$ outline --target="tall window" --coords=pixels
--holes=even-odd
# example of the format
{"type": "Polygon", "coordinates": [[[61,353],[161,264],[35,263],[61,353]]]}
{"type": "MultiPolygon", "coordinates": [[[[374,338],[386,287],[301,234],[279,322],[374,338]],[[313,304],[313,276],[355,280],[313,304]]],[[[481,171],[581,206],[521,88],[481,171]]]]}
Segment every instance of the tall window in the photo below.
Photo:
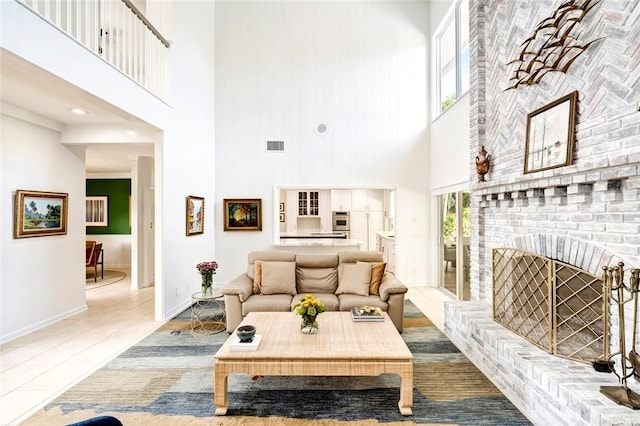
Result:
{"type": "Polygon", "coordinates": [[[469,64],[470,60],[469,45],[469,7],[468,0],[456,0],[446,15],[435,35],[434,45],[436,50],[436,89],[438,104],[437,111],[441,113],[447,109],[469,89],[469,64]]]}

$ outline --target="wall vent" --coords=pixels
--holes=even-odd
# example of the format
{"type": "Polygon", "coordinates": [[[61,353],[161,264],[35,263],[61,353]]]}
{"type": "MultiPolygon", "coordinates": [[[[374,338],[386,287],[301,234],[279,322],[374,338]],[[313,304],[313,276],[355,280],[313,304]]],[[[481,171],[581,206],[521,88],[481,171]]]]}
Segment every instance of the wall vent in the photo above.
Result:
{"type": "Polygon", "coordinates": [[[283,152],[284,150],[284,141],[267,141],[267,145],[266,146],[267,152],[283,152]]]}

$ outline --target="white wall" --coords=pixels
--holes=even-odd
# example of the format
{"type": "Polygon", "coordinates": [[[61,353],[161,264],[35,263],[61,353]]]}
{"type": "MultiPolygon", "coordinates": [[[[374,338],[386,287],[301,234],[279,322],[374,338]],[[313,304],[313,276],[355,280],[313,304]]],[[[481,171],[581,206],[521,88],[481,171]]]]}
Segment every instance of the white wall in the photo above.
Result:
{"type": "Polygon", "coordinates": [[[103,243],[103,252],[104,268],[131,268],[131,235],[98,234],[95,235],[86,235],[86,239],[93,240],[103,243]]]}
{"type": "MultiPolygon", "coordinates": [[[[83,242],[85,233],[84,216],[85,203],[84,164],[84,149],[66,147],[60,144],[59,132],[43,125],[25,121],[3,114],[0,118],[0,139],[1,165],[0,196],[3,213],[0,217],[0,245],[2,249],[0,260],[0,342],[4,342],[39,328],[54,321],[86,309],[85,296],[84,247],[83,242]],[[37,237],[18,239],[13,238],[13,218],[12,207],[16,189],[69,193],[67,235],[37,237]]],[[[32,115],[34,121],[39,122],[38,117],[32,115]]]]}
{"type": "MultiPolygon", "coordinates": [[[[155,183],[156,269],[156,319],[166,318],[189,305],[191,294],[199,288],[199,277],[194,267],[199,261],[214,258],[215,250],[213,227],[214,221],[214,108],[214,40],[211,27],[215,14],[215,2],[177,2],[172,6],[171,91],[174,95],[170,105],[165,104],[108,65],[100,58],[77,44],[17,3],[0,1],[1,34],[0,47],[56,75],[87,92],[87,99],[95,96],[134,117],[142,120],[159,130],[154,139],[155,183]],[[187,195],[204,196],[207,201],[205,235],[185,237],[185,200],[187,195]]],[[[42,309],[33,305],[33,296],[23,288],[30,253],[24,250],[12,252],[6,246],[7,241],[12,241],[11,226],[0,229],[2,241],[2,280],[0,287],[2,294],[2,340],[28,327],[39,327],[70,313],[69,305],[78,306],[74,292],[77,285],[81,286],[83,303],[85,280],[83,270],[67,270],[63,291],[58,291],[54,297],[64,298],[64,303],[49,303],[42,309]]],[[[3,200],[12,199],[6,192],[17,187],[40,187],[44,185],[38,174],[31,174],[31,169],[47,168],[51,159],[37,155],[29,157],[29,166],[18,169],[3,167],[8,160],[7,152],[2,152],[2,180],[3,200]]],[[[68,261],[82,269],[84,233],[84,159],[82,157],[79,176],[72,182],[81,189],[73,198],[82,201],[75,219],[81,226],[78,233],[70,232],[64,241],[69,240],[68,261]]],[[[61,275],[63,263],[42,266],[35,276],[42,284],[61,275]]],[[[75,162],[65,156],[66,162],[56,162],[64,178],[76,168],[75,162]]],[[[5,211],[0,217],[5,223],[12,218],[5,211]]],[[[39,245],[56,237],[35,239],[39,245]]],[[[57,145],[56,150],[73,150],[57,145]]],[[[12,133],[12,140],[23,140],[12,133]]],[[[44,247],[49,252],[52,247],[50,243],[44,247]]],[[[3,133],[3,151],[6,138],[3,133]]],[[[153,4],[147,4],[148,12],[153,4]]]]}
{"type": "Polygon", "coordinates": [[[434,193],[441,193],[459,190],[461,185],[468,190],[470,180],[469,145],[470,132],[469,117],[469,93],[467,92],[431,124],[431,188],[434,193]]]}
{"type": "Polygon", "coordinates": [[[273,234],[273,186],[314,187],[397,187],[397,217],[398,277],[408,284],[425,283],[428,233],[427,191],[428,187],[427,146],[428,18],[426,2],[395,2],[365,1],[361,2],[218,2],[216,10],[216,212],[222,212],[222,198],[261,198],[263,202],[263,232],[222,232],[222,214],[216,222],[216,241],[221,281],[227,281],[246,269],[246,255],[249,251],[268,248],[273,234]],[[285,140],[285,152],[276,154],[265,152],[265,140],[285,140]],[[315,135],[314,128],[320,123],[326,123],[330,131],[324,136],[315,135]]]}
{"type": "Polygon", "coordinates": [[[192,294],[200,289],[201,283],[196,264],[205,260],[214,260],[216,251],[215,238],[215,225],[216,211],[214,202],[216,190],[214,131],[215,127],[214,102],[215,48],[212,28],[215,12],[215,2],[190,1],[174,3],[172,12],[174,39],[171,46],[172,57],[171,66],[172,117],[164,126],[162,162],[155,161],[155,177],[156,197],[159,184],[163,187],[162,220],[158,220],[158,207],[156,207],[156,225],[162,229],[162,253],[156,250],[156,265],[162,260],[164,285],[164,305],[161,310],[168,314],[176,313],[190,304],[192,294]],[[188,195],[205,197],[204,234],[186,237],[186,199],[188,195]]]}

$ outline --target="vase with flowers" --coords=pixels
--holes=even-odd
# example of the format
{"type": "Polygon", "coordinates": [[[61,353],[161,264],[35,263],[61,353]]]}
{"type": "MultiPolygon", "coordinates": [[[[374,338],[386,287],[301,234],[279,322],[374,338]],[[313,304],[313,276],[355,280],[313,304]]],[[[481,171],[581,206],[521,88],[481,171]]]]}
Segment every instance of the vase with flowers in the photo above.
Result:
{"type": "Polygon", "coordinates": [[[318,331],[318,327],[317,316],[326,310],[324,303],[310,294],[307,294],[292,306],[292,310],[298,315],[302,316],[302,322],[300,328],[302,333],[309,334],[316,334],[318,331]]]}
{"type": "Polygon", "coordinates": [[[216,273],[218,266],[217,261],[207,261],[196,264],[196,267],[202,278],[202,296],[207,297],[212,296],[213,277],[216,273]]]}

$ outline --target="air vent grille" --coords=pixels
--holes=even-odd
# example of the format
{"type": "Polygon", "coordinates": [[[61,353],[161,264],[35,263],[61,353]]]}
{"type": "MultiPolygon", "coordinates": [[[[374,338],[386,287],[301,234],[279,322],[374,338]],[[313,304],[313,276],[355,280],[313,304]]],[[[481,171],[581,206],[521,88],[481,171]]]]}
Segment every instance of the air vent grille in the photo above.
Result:
{"type": "Polygon", "coordinates": [[[267,152],[283,152],[284,150],[284,141],[267,141],[267,152]]]}

